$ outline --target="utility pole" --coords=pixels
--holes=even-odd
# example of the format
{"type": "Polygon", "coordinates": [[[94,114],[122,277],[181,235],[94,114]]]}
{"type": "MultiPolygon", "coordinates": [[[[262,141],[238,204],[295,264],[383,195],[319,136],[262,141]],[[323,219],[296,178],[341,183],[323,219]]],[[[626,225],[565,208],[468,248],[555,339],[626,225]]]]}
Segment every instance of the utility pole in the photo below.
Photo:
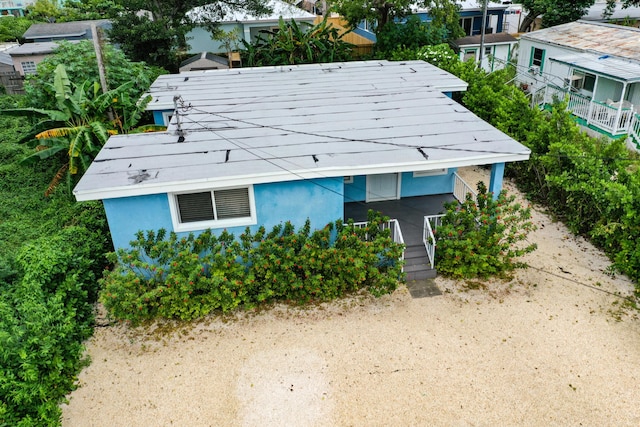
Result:
{"type": "Polygon", "coordinates": [[[486,28],[486,24],[488,4],[488,0],[482,0],[483,2],[483,14],[481,28],[481,35],[480,48],[478,65],[481,69],[482,64],[484,49],[485,36],[486,28]]]}
{"type": "Polygon", "coordinates": [[[108,92],[108,88],[106,80],[105,70],[103,62],[102,51],[98,31],[95,22],[92,22],[91,25],[92,36],[93,40],[93,44],[96,55],[99,74],[101,86],[103,93],[108,92]]]}
{"type": "MultiPolygon", "coordinates": [[[[93,40],[93,44],[96,56],[99,75],[102,91],[104,93],[108,92],[105,69],[103,61],[102,50],[100,40],[100,36],[95,22],[92,22],[91,25],[92,36],[93,40]]],[[[110,121],[114,121],[114,112],[110,107],[107,112],[110,121]]]]}

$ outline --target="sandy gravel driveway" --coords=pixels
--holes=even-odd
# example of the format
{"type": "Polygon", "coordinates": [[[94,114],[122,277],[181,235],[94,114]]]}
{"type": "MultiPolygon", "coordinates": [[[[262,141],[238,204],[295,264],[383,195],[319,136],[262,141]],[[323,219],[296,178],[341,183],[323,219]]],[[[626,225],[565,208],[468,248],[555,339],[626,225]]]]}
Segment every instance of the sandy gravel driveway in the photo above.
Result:
{"type": "MultiPolygon", "coordinates": [[[[87,348],[93,363],[80,374],[80,388],[70,395],[70,404],[63,406],[63,426],[552,426],[640,426],[640,323],[636,316],[622,315],[622,321],[616,320],[620,299],[606,292],[627,293],[631,284],[622,277],[612,278],[603,273],[608,264],[603,256],[582,239],[575,238],[540,212],[535,212],[535,222],[541,227],[531,237],[541,247],[527,258],[533,268],[519,272],[511,283],[488,282],[485,289],[465,289],[465,284],[436,279],[443,296],[412,300],[405,287],[384,298],[356,297],[304,310],[279,307],[260,313],[239,315],[234,319],[211,318],[202,322],[162,333],[129,329],[119,326],[97,329],[87,348]]],[[[478,171],[469,171],[472,182],[478,171]]]]}

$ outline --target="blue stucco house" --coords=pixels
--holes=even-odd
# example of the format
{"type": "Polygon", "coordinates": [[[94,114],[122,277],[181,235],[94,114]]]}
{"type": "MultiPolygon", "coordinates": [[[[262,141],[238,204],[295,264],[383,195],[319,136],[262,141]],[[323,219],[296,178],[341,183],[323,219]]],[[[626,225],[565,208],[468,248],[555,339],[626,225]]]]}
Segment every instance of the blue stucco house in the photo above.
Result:
{"type": "Polygon", "coordinates": [[[103,200],[115,248],[127,247],[137,231],[162,228],[179,233],[226,229],[239,235],[246,227],[273,226],[287,220],[300,227],[308,218],[317,229],[337,219],[356,216],[358,208],[382,210],[378,204],[387,203],[399,216],[418,215],[400,226],[406,244],[420,245],[425,259],[423,218],[431,208],[438,212],[444,199],[455,193],[461,184],[455,169],[465,166],[489,164],[492,168],[491,191],[500,191],[505,162],[528,160],[531,151],[462,107],[446,94],[465,90],[468,84],[452,75],[423,61],[392,62],[386,60],[200,71],[160,76],[149,90],[153,99],[149,105],[159,123],[170,120],[167,132],[111,136],[74,190],[77,200],[103,200]]]}

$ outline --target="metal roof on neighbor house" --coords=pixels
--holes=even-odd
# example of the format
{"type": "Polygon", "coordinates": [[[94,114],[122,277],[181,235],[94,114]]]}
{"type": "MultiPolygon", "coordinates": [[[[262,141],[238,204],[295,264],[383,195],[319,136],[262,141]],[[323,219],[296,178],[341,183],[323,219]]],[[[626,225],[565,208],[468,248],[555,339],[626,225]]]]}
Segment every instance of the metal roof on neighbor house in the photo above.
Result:
{"type": "MultiPolygon", "coordinates": [[[[514,44],[518,41],[515,37],[510,34],[502,32],[504,33],[497,33],[485,34],[484,44],[488,45],[505,44],[514,44]]],[[[476,35],[472,36],[468,36],[457,39],[452,43],[457,47],[464,46],[471,46],[480,45],[482,36],[480,35],[476,35]]]]}
{"type": "Polygon", "coordinates": [[[640,81],[640,62],[636,62],[614,57],[607,55],[596,55],[589,53],[578,53],[570,55],[564,55],[557,57],[550,57],[550,61],[555,61],[567,64],[581,69],[595,72],[599,74],[608,76],[617,80],[621,80],[629,82],[636,82],[640,81]]]}
{"type": "MultiPolygon", "coordinates": [[[[274,67],[233,70],[220,70],[181,74],[181,107],[167,132],[111,136],[74,190],[77,200],[88,200],[275,182],[354,175],[426,170],[524,160],[529,158],[530,150],[493,127],[444,94],[429,80],[456,79],[442,76],[444,72],[422,61],[395,62],[367,61],[363,62],[274,67]]],[[[176,82],[162,75],[158,80],[162,86],[176,82]]],[[[174,95],[175,91],[166,86],[160,93],[174,95]]],[[[151,94],[159,90],[157,81],[151,94]]]]}
{"type": "Polygon", "coordinates": [[[59,23],[35,23],[30,26],[28,30],[24,33],[23,37],[28,40],[35,40],[45,38],[53,38],[58,39],[70,37],[81,37],[87,35],[88,38],[91,38],[91,26],[93,22],[99,27],[109,27],[111,24],[111,20],[92,20],[78,21],[59,23]]]}
{"type": "MultiPolygon", "coordinates": [[[[25,43],[13,49],[9,52],[11,56],[26,56],[48,54],[53,53],[59,46],[60,41],[56,41],[54,42],[39,42],[25,43]]],[[[69,40],[68,43],[78,43],[80,40],[69,40]]]]}
{"type": "Polygon", "coordinates": [[[523,34],[519,37],[524,40],[532,40],[588,52],[612,55],[640,62],[640,28],[629,27],[581,20],[523,34]]]}

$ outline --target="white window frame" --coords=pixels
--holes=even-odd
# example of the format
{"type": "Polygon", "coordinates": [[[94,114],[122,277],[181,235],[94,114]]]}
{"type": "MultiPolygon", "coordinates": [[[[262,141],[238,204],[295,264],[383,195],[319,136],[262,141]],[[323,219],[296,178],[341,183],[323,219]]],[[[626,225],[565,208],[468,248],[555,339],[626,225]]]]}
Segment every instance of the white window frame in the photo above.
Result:
{"type": "MultiPolygon", "coordinates": [[[[232,227],[253,225],[257,224],[255,200],[253,185],[247,186],[215,188],[210,188],[170,193],[168,194],[169,204],[174,231],[181,232],[203,230],[210,228],[225,228],[232,227]],[[215,191],[224,190],[236,189],[239,188],[247,188],[249,201],[250,216],[246,217],[217,220],[213,220],[190,222],[184,223],[180,222],[180,215],[178,205],[177,196],[181,194],[186,194],[204,192],[208,191],[215,194],[215,191]]],[[[215,210],[215,196],[212,196],[212,201],[214,204],[214,212],[215,210]]]]}
{"type": "Polygon", "coordinates": [[[25,61],[20,63],[24,75],[31,74],[35,74],[37,71],[37,64],[33,61],[25,61]]]}
{"type": "Polygon", "coordinates": [[[352,176],[344,176],[344,184],[353,184],[354,182],[354,177],[352,176]]]}
{"type": "Polygon", "coordinates": [[[166,111],[162,113],[163,123],[164,121],[164,126],[169,126],[172,117],[175,113],[175,111],[166,111]]]}
{"type": "Polygon", "coordinates": [[[442,168],[440,169],[429,170],[423,171],[414,171],[413,173],[413,177],[415,178],[431,176],[445,175],[448,174],[448,168],[442,168]]]}

